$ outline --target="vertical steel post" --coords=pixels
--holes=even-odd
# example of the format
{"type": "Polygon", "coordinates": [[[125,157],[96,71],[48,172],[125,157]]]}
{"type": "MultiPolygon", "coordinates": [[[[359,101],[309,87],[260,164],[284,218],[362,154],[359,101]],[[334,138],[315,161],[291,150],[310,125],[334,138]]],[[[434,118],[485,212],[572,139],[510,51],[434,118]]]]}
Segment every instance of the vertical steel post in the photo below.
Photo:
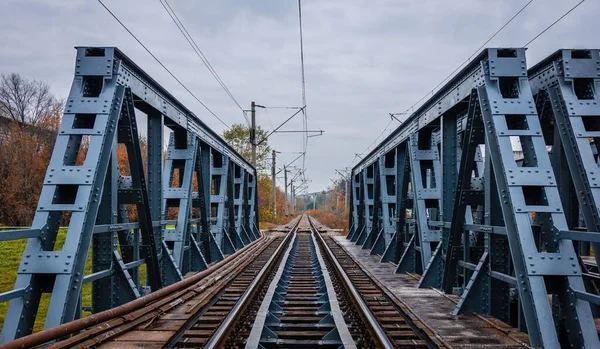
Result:
{"type": "Polygon", "coordinates": [[[251,161],[252,165],[256,167],[256,117],[255,119],[256,111],[256,105],[254,101],[252,101],[251,104],[251,121],[250,138],[250,142],[252,149],[252,154],[251,161]]]}
{"type": "MultiPolygon", "coordinates": [[[[162,200],[163,196],[162,183],[163,159],[163,140],[164,118],[162,113],[156,110],[152,110],[147,113],[147,144],[148,196],[150,209],[150,213],[154,220],[160,220],[162,216],[162,200]]],[[[162,241],[162,228],[159,226],[153,226],[153,229],[156,241],[162,241]]],[[[157,258],[160,266],[162,264],[162,249],[159,247],[157,258]]],[[[164,273],[161,269],[161,275],[164,273]]]]}
{"type": "Polygon", "coordinates": [[[344,202],[344,212],[347,212],[348,210],[348,197],[349,177],[346,171],[344,179],[345,183],[344,202]]]}
{"type": "Polygon", "coordinates": [[[284,183],[285,191],[284,208],[286,217],[289,213],[288,208],[288,188],[287,173],[287,169],[285,165],[284,166],[284,183]]]}
{"type": "Polygon", "coordinates": [[[290,183],[291,207],[292,211],[296,210],[295,209],[295,193],[294,184],[294,180],[292,179],[290,183]]]}
{"type": "Polygon", "coordinates": [[[273,210],[273,218],[276,218],[277,214],[276,195],[276,152],[274,149],[272,152],[272,171],[271,169],[272,175],[272,198],[273,202],[272,206],[273,210]]]}

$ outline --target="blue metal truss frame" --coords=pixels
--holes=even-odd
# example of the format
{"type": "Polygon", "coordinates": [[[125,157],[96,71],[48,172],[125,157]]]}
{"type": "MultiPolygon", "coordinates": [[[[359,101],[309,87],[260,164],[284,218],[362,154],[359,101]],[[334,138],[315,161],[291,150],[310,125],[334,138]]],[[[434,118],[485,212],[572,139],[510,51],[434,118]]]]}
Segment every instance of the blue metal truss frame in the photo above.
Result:
{"type": "Polygon", "coordinates": [[[31,229],[4,234],[1,240],[28,239],[13,290],[0,294],[0,300],[10,302],[2,332],[0,341],[5,342],[31,333],[42,294],[51,293],[45,328],[50,328],[81,317],[81,291],[84,283],[93,282],[92,311],[97,312],[114,307],[181,279],[186,273],[204,270],[207,265],[242,247],[259,236],[256,208],[256,173],[255,168],[232,149],[224,140],[117,48],[111,47],[78,47],[74,78],[31,229]],[[136,108],[147,116],[148,163],[144,169],[136,118],[136,108]],[[126,148],[128,173],[118,166],[117,153],[119,145],[126,148]],[[55,245],[60,223],[69,221],[64,246],[55,245]],[[165,127],[173,131],[164,161],[163,135],[165,127]],[[139,267],[146,264],[147,286],[141,285],[139,267]],[[128,207],[135,207],[138,222],[128,222],[128,207]],[[92,274],[84,275],[89,250],[91,252],[92,274]],[[176,208],[176,219],[169,221],[169,208],[176,208]],[[193,187],[194,177],[198,185],[193,187]]]}
{"type": "Polygon", "coordinates": [[[597,244],[600,212],[595,200],[598,152],[590,149],[590,139],[600,136],[598,91],[600,87],[598,50],[561,50],[530,70],[526,70],[525,49],[519,48],[485,49],[353,168],[349,239],[364,246],[370,226],[385,226],[385,195],[391,194],[395,202],[390,219],[394,232],[389,240],[379,239],[371,246],[371,253],[381,255],[381,262],[398,263],[397,271],[423,274],[418,286],[440,288],[446,292],[461,295],[454,314],[475,313],[490,314],[527,332],[532,345],[551,348],[567,345],[578,347],[595,347],[599,344],[592,313],[598,298],[597,290],[584,280],[585,267],[579,260],[581,255],[589,254],[589,245],[597,244]],[[394,193],[385,192],[391,180],[381,175],[382,160],[394,156],[396,160],[386,173],[395,173],[394,193]],[[554,158],[560,148],[570,175],[559,177],[559,161],[554,158]],[[563,186],[574,185],[579,195],[565,198],[563,186]],[[523,157],[515,158],[512,141],[520,140],[523,157]],[[577,212],[581,212],[589,231],[581,231],[577,212]],[[539,121],[546,117],[556,120],[557,128],[552,134],[552,123],[539,121]],[[371,188],[380,188],[375,202],[371,202],[371,188]],[[577,213],[566,212],[562,205],[577,213]],[[553,145],[551,153],[546,145],[553,145]]]}

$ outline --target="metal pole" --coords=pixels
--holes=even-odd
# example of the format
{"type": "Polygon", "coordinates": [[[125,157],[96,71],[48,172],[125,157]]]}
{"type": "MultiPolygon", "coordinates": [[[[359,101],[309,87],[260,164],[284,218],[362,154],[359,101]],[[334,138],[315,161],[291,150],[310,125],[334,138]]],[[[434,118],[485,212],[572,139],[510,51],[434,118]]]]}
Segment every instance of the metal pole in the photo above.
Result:
{"type": "Polygon", "coordinates": [[[284,166],[284,182],[285,190],[284,209],[286,217],[288,214],[289,216],[288,205],[288,186],[287,173],[287,169],[285,165],[284,166]]]}
{"type": "Polygon", "coordinates": [[[336,169],[335,171],[344,179],[345,183],[345,188],[344,207],[344,208],[345,213],[348,209],[348,199],[349,191],[348,193],[349,186],[350,176],[348,172],[348,168],[345,168],[343,173],[336,169]]]}
{"type": "Polygon", "coordinates": [[[348,176],[346,176],[344,177],[345,183],[345,188],[344,205],[344,212],[347,212],[348,208],[347,209],[348,199],[348,187],[349,181],[348,176]]]}
{"type": "Polygon", "coordinates": [[[276,152],[274,149],[272,152],[272,194],[273,206],[272,204],[273,210],[273,218],[276,218],[277,214],[276,195],[276,152]]]}
{"type": "Polygon", "coordinates": [[[256,114],[256,105],[254,101],[252,101],[251,104],[251,122],[250,137],[250,141],[252,149],[252,154],[251,161],[252,165],[256,167],[256,118],[255,120],[256,114]]]}
{"type": "Polygon", "coordinates": [[[295,206],[294,189],[294,180],[292,179],[290,183],[290,194],[291,208],[293,212],[295,210],[295,206]]]}

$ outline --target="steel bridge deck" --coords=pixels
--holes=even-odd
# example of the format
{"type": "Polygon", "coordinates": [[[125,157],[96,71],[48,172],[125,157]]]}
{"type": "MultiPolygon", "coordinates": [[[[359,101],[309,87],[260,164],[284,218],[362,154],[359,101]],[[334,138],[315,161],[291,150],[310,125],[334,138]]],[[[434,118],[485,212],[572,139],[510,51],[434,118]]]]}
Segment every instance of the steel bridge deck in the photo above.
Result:
{"type": "Polygon", "coordinates": [[[312,348],[433,348],[448,347],[431,331],[429,326],[414,317],[408,308],[394,300],[387,290],[383,287],[345,251],[337,245],[325,228],[304,215],[288,224],[285,229],[267,234],[230,256],[224,261],[169,287],[118,308],[6,343],[0,348],[18,348],[40,346],[55,348],[312,348]]]}
{"type": "Polygon", "coordinates": [[[418,277],[410,274],[394,274],[396,266],[390,263],[381,263],[378,256],[370,255],[369,250],[364,249],[350,241],[344,236],[336,236],[332,238],[349,253],[359,265],[369,273],[394,295],[397,300],[405,305],[414,314],[416,321],[421,321],[434,332],[437,338],[452,348],[520,348],[529,347],[527,334],[520,332],[496,319],[491,317],[484,317],[477,315],[461,315],[455,316],[451,314],[458,301],[458,297],[444,294],[433,288],[417,288],[419,281],[418,277]]]}

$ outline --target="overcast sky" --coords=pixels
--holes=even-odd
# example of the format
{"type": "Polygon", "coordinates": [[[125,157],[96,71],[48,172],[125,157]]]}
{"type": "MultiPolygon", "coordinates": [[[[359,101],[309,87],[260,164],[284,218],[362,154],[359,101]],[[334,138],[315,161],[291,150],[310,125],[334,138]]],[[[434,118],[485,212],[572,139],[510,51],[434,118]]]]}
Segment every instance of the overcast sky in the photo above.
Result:
{"type": "MultiPolygon", "coordinates": [[[[324,129],[324,136],[310,138],[306,160],[307,178],[312,179],[309,191],[324,190],[336,175],[334,170],[350,166],[356,161],[354,153],[363,153],[389,123],[389,112],[402,112],[429,91],[468,57],[525,4],[528,0],[465,0],[443,1],[413,0],[368,1],[350,0],[302,0],[303,15],[308,125],[311,130],[324,129]]],[[[220,76],[243,107],[248,108],[252,100],[266,106],[301,106],[301,81],[297,0],[225,0],[217,1],[169,0],[172,6],[220,76]]],[[[96,1],[68,0],[2,0],[0,4],[0,73],[16,72],[28,78],[48,81],[56,95],[64,99],[68,94],[74,70],[75,46],[117,46],[215,130],[222,133],[224,127],[170,77],[96,1]]],[[[242,113],[223,91],[200,61],[157,0],[104,0],[107,6],[204,102],[228,124],[245,122],[242,113]]],[[[529,67],[558,48],[600,48],[599,0],[588,0],[528,47],[527,56],[529,67]]],[[[577,0],[536,0],[487,46],[522,46],[579,1],[577,0]]],[[[280,163],[292,161],[302,149],[301,134],[280,134],[269,139],[273,148],[281,152],[280,163]]],[[[290,116],[291,110],[258,110],[257,121],[265,129],[271,129],[290,116]]],[[[301,118],[297,118],[284,129],[297,130],[302,128],[301,118]]]]}

